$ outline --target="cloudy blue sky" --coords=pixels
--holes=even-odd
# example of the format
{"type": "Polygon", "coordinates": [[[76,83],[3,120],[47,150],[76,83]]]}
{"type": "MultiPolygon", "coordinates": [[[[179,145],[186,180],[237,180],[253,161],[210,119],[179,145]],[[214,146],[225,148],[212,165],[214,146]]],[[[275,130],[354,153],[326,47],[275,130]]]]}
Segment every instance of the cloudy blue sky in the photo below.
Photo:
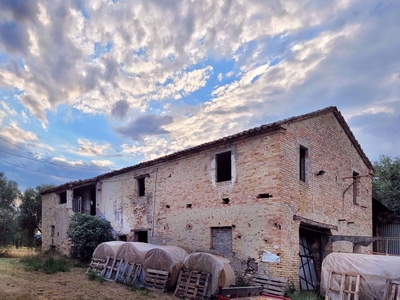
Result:
{"type": "Polygon", "coordinates": [[[331,1],[261,0],[194,1],[162,0],[147,1],[53,0],[0,0],[0,170],[9,179],[17,181],[21,190],[43,183],[61,184],[68,181],[89,178],[108,171],[121,168],[257,126],[334,105],[341,111],[370,160],[376,161],[380,154],[399,156],[400,145],[400,1],[341,0],[331,1]]]}

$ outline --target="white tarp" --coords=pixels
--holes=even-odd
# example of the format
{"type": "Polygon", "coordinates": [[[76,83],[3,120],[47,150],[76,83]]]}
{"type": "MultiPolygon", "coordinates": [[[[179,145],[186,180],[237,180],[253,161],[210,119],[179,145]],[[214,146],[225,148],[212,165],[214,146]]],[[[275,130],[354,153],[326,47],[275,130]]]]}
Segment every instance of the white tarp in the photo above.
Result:
{"type": "MultiPolygon", "coordinates": [[[[359,273],[362,277],[360,287],[360,299],[366,300],[383,299],[383,295],[385,286],[386,279],[391,279],[400,278],[400,256],[387,256],[366,254],[348,253],[330,253],[323,261],[321,275],[321,294],[325,295],[327,290],[328,280],[330,271],[334,271],[340,273],[359,273]]],[[[337,277],[332,283],[334,288],[338,289],[340,285],[339,279],[337,277]]],[[[332,294],[332,300],[339,299],[337,294],[332,294]]]]}
{"type": "Polygon", "coordinates": [[[218,291],[219,286],[227,287],[231,284],[235,284],[235,275],[233,269],[230,264],[229,260],[223,257],[201,252],[197,252],[191,254],[187,256],[184,262],[184,268],[187,269],[194,270],[202,272],[211,273],[211,281],[207,290],[206,295],[208,297],[218,291]]]}

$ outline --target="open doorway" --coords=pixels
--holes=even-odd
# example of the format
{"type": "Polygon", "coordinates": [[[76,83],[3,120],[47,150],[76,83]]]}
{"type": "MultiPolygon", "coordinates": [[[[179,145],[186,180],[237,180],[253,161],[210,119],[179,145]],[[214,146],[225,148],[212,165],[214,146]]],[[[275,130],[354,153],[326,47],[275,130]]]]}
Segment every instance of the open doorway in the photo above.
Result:
{"type": "Polygon", "coordinates": [[[321,272],[322,261],[326,255],[325,250],[325,241],[327,235],[331,235],[331,231],[329,229],[307,225],[302,222],[300,225],[299,234],[299,277],[301,290],[312,290],[317,291],[319,287],[321,272]]]}

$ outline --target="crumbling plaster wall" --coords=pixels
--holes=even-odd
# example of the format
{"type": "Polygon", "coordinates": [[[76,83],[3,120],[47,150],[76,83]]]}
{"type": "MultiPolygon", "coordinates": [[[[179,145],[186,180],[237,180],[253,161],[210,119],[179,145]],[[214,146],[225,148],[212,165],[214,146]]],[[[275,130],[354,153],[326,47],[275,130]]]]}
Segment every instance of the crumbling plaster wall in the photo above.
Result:
{"type": "Polygon", "coordinates": [[[126,235],[128,240],[133,240],[133,232],[136,230],[151,230],[153,215],[153,197],[155,174],[155,168],[151,169],[143,169],[136,172],[127,173],[119,176],[112,177],[101,182],[101,189],[96,190],[96,215],[106,219],[110,222],[117,236],[126,235]],[[145,178],[145,196],[137,196],[136,177],[144,174],[149,174],[145,178]]]}
{"type": "MultiPolygon", "coordinates": [[[[293,221],[294,214],[308,219],[326,224],[337,226],[338,230],[332,230],[332,235],[372,236],[372,212],[371,177],[361,177],[357,205],[353,204],[353,189],[349,188],[343,198],[343,193],[352,183],[352,178],[348,179],[343,178],[352,176],[354,170],[361,175],[369,175],[372,171],[365,164],[333,114],[329,113],[324,115],[286,125],[285,139],[282,145],[282,162],[281,169],[283,188],[283,199],[286,211],[284,215],[286,219],[282,228],[285,251],[288,255],[285,262],[289,267],[281,270],[283,276],[291,278],[298,276],[297,268],[299,251],[298,242],[300,221],[293,221]],[[299,181],[299,149],[300,145],[308,148],[307,176],[305,182],[299,181]],[[325,171],[325,175],[315,176],[321,170],[325,171]]],[[[353,244],[346,242],[335,242],[332,246],[333,251],[353,252],[353,244]]],[[[364,252],[370,249],[366,247],[362,247],[364,252]]]]}
{"type": "Polygon", "coordinates": [[[42,199],[42,249],[47,250],[54,247],[63,254],[68,255],[70,250],[70,244],[68,241],[66,233],[69,225],[71,216],[73,215],[72,206],[72,199],[73,195],[72,190],[67,190],[67,202],[61,205],[59,196],[55,193],[44,195],[42,199]]]}

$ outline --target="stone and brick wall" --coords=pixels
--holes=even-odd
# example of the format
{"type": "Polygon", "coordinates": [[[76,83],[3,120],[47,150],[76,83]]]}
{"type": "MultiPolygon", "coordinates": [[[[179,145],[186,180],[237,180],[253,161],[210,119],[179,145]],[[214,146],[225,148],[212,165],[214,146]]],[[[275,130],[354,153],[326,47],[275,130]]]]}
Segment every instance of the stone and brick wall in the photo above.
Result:
{"type": "MultiPolygon", "coordinates": [[[[96,189],[96,215],[110,221],[117,236],[126,236],[128,241],[134,239],[136,231],[147,231],[149,243],[180,246],[189,252],[218,249],[223,252],[231,246],[231,253],[225,253],[231,260],[237,275],[242,276],[247,272],[255,272],[287,277],[296,282],[298,275],[300,221],[293,220],[293,215],[338,227],[337,231],[332,230],[332,234],[343,235],[372,235],[371,190],[371,177],[361,177],[357,203],[353,204],[353,188],[346,190],[352,182],[353,171],[363,176],[370,172],[334,115],[330,113],[284,125],[285,130],[244,137],[240,139],[179,157],[138,170],[102,180],[100,189],[96,189]],[[232,166],[232,180],[216,182],[216,155],[230,150],[232,166]],[[299,146],[307,148],[305,181],[299,180],[299,146]],[[280,256],[281,263],[260,262],[265,249],[280,256]],[[136,179],[145,176],[145,196],[138,196],[136,179]],[[314,175],[320,170],[324,170],[326,174],[319,176],[314,175]],[[223,239],[222,243],[217,242],[213,235],[223,239]],[[231,244],[225,235],[231,232],[231,244]]],[[[55,223],[57,237],[52,241],[64,249],[67,244],[62,241],[66,234],[61,227],[65,226],[70,212],[70,190],[67,204],[57,205],[55,194],[45,195],[43,203],[43,229],[43,248],[49,247],[52,240],[46,230],[55,223]]],[[[352,251],[352,244],[336,242],[332,247],[334,251],[339,250],[352,251]]]]}

